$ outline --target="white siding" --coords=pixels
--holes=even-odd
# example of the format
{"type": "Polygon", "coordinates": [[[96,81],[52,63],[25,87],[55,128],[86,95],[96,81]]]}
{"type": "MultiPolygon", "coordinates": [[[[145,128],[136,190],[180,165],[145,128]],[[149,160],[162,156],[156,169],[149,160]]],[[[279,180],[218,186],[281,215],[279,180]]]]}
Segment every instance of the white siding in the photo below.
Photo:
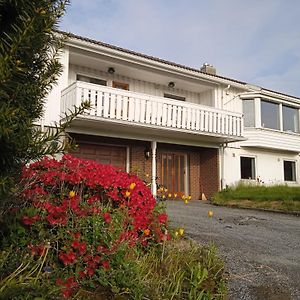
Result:
{"type": "Polygon", "coordinates": [[[235,112],[242,113],[242,101],[239,96],[243,91],[239,89],[231,87],[227,88],[227,86],[223,85],[215,89],[215,107],[229,111],[235,112]]]}
{"type": "Polygon", "coordinates": [[[134,92],[146,94],[154,96],[163,97],[165,93],[185,97],[187,102],[189,102],[211,106],[213,106],[212,99],[212,91],[204,92],[200,93],[192,92],[186,90],[173,88],[172,90],[166,86],[140,80],[116,74],[112,76],[103,71],[84,67],[76,65],[71,64],[69,74],[69,80],[68,78],[69,85],[76,81],[76,74],[94,77],[102,79],[107,80],[108,86],[112,86],[112,81],[118,81],[130,84],[129,85],[129,90],[134,92]]]}
{"type": "MultiPolygon", "coordinates": [[[[278,184],[285,184],[284,179],[284,175],[283,160],[291,160],[296,162],[296,176],[297,182],[296,184],[300,184],[300,160],[299,156],[295,153],[271,151],[260,149],[247,149],[229,148],[229,147],[225,149],[225,185],[234,185],[241,181],[240,162],[240,156],[255,157],[255,173],[256,177],[259,177],[262,182],[267,185],[278,184]]],[[[296,183],[288,183],[290,184],[294,184],[296,183]]],[[[247,180],[244,182],[248,182],[247,180]]]]}
{"type": "Polygon", "coordinates": [[[45,106],[44,121],[44,125],[47,126],[52,124],[53,126],[53,122],[58,122],[60,119],[60,111],[61,95],[61,91],[68,86],[69,63],[69,53],[68,49],[64,49],[64,50],[60,55],[59,60],[63,66],[62,74],[60,76],[58,81],[56,85],[54,85],[51,91],[47,97],[46,105],[45,106]]]}

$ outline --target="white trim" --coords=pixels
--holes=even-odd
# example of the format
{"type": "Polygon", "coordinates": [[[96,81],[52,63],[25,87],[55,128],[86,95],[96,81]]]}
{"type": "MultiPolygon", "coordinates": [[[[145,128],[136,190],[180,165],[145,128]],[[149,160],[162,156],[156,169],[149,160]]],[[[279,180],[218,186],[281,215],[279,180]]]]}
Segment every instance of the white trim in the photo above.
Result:
{"type": "Polygon", "coordinates": [[[184,173],[185,171],[184,178],[184,185],[185,195],[189,195],[189,182],[190,184],[189,168],[190,164],[189,163],[188,155],[186,152],[184,155],[184,173]]]}
{"type": "Polygon", "coordinates": [[[151,183],[152,181],[151,187],[152,193],[155,198],[157,194],[157,187],[156,182],[157,172],[156,161],[156,157],[157,143],[156,141],[152,141],[151,143],[152,155],[152,176],[151,183]]]}
{"type": "Polygon", "coordinates": [[[126,172],[129,173],[130,171],[130,148],[128,145],[126,148],[126,172]]]}

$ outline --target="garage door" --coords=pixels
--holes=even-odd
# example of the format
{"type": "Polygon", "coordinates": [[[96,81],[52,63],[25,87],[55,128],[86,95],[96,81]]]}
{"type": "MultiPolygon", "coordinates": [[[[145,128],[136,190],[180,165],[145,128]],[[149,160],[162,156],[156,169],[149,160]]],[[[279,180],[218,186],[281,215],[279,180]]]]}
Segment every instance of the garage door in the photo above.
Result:
{"type": "Polygon", "coordinates": [[[126,147],[106,145],[101,145],[89,143],[85,143],[79,142],[78,147],[72,154],[77,157],[82,158],[94,160],[100,163],[105,164],[110,164],[124,171],[126,170],[126,147]]]}

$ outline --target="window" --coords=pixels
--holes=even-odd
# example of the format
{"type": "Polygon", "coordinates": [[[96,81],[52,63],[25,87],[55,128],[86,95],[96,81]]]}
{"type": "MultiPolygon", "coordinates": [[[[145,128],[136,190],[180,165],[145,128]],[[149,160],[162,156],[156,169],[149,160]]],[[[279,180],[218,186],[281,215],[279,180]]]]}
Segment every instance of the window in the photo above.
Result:
{"type": "Polygon", "coordinates": [[[76,79],[77,81],[81,81],[95,84],[102,85],[106,86],[107,84],[108,83],[104,80],[96,78],[85,76],[77,74],[76,79]]]}
{"type": "Polygon", "coordinates": [[[254,127],[255,125],[255,115],[254,104],[254,100],[252,99],[246,99],[248,100],[243,100],[243,105],[244,123],[245,127],[254,127]]]}
{"type": "Polygon", "coordinates": [[[176,99],[174,100],[185,101],[186,100],[185,97],[175,95],[171,94],[166,94],[165,92],[164,96],[165,98],[176,99]]]}
{"type": "Polygon", "coordinates": [[[283,105],[282,109],[283,113],[283,130],[286,131],[299,132],[299,118],[298,109],[291,107],[283,105]]]}
{"type": "Polygon", "coordinates": [[[251,157],[240,157],[241,175],[241,179],[255,179],[255,159],[251,157]]]}
{"type": "Polygon", "coordinates": [[[116,88],[125,90],[129,90],[129,84],[126,83],[113,81],[113,87],[116,88]]]}
{"type": "Polygon", "coordinates": [[[279,105],[275,103],[261,100],[261,119],[262,127],[274,129],[280,129],[279,120],[279,105]]]}
{"type": "Polygon", "coordinates": [[[296,181],[296,177],[295,166],[296,165],[294,161],[284,161],[284,180],[287,181],[296,181]]]}

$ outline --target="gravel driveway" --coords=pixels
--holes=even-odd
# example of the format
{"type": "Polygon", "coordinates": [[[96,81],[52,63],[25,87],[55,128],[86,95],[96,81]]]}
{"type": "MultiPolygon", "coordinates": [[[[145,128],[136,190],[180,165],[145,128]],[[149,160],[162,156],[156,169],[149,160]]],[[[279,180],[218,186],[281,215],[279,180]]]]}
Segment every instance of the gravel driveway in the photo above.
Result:
{"type": "Polygon", "coordinates": [[[184,226],[186,235],[201,244],[212,242],[218,246],[220,256],[225,260],[225,267],[229,280],[229,299],[248,300],[281,300],[300,299],[300,217],[284,214],[213,206],[207,202],[199,201],[193,201],[186,205],[180,201],[170,201],[166,204],[172,227],[184,226]],[[209,210],[213,210],[214,216],[210,219],[207,214],[209,210]]]}

